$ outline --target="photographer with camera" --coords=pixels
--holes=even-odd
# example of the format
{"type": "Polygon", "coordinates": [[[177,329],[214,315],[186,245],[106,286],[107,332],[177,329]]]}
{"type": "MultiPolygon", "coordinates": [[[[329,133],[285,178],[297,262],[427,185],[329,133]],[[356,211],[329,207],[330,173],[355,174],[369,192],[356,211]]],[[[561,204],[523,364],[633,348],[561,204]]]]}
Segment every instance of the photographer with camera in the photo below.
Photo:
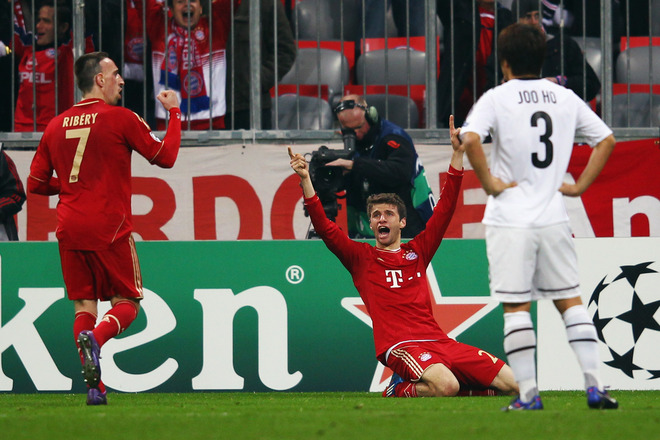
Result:
{"type": "Polygon", "coordinates": [[[380,193],[396,193],[404,201],[408,214],[406,227],[402,232],[404,238],[412,238],[423,230],[435,204],[412,140],[402,128],[385,119],[379,117],[375,107],[370,107],[362,96],[355,95],[346,95],[334,109],[341,126],[344,137],[346,157],[341,157],[326,163],[325,167],[341,167],[344,172],[342,188],[346,190],[346,196],[349,236],[353,238],[362,237],[373,237],[366,214],[366,201],[369,195],[380,193]],[[353,143],[354,151],[350,152],[353,143]]]}

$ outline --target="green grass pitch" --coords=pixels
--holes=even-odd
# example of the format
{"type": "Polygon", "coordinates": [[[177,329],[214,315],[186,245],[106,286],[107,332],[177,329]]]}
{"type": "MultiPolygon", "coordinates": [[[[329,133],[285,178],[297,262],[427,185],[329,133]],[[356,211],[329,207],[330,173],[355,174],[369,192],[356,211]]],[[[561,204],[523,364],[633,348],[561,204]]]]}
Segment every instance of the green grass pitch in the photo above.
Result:
{"type": "Polygon", "coordinates": [[[84,395],[44,393],[34,394],[0,394],[0,436],[4,439],[185,439],[338,439],[343,440],[362,439],[480,439],[527,439],[538,440],[595,439],[648,440],[660,438],[660,391],[613,391],[612,395],[620,401],[619,410],[599,411],[588,409],[583,392],[542,392],[545,410],[504,414],[499,408],[508,404],[509,397],[473,397],[406,399],[383,398],[374,393],[190,393],[186,394],[144,393],[108,393],[109,406],[86,407],[84,395]]]}

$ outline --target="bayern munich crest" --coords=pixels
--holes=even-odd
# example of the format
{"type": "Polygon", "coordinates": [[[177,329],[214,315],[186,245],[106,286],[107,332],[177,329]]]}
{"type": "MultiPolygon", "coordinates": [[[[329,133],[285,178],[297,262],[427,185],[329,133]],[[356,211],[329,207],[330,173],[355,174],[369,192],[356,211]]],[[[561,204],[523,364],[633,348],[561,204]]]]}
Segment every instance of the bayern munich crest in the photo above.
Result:
{"type": "Polygon", "coordinates": [[[418,256],[414,251],[410,251],[406,253],[405,252],[404,258],[411,261],[417,259],[418,257],[418,256]]]}

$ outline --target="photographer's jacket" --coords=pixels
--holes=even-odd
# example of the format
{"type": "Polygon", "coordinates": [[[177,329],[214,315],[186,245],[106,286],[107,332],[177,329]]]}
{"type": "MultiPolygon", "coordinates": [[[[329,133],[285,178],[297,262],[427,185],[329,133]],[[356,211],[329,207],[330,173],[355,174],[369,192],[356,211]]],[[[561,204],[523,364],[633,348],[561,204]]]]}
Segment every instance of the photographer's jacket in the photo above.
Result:
{"type": "Polygon", "coordinates": [[[346,175],[345,187],[347,191],[347,197],[349,229],[350,236],[373,236],[369,226],[366,211],[366,200],[369,195],[380,193],[397,193],[405,203],[407,212],[407,224],[402,233],[403,238],[411,238],[415,236],[425,228],[425,224],[413,205],[411,193],[417,160],[417,156],[412,139],[402,128],[387,120],[380,118],[374,141],[370,148],[360,148],[359,144],[353,159],[353,167],[351,172],[346,175]]]}

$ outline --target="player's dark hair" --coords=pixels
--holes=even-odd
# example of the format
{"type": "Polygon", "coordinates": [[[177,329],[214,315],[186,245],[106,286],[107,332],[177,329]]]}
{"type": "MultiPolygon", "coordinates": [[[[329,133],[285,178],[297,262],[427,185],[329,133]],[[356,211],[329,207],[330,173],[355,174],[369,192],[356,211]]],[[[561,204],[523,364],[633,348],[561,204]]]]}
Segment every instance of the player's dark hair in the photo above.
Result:
{"type": "Polygon", "coordinates": [[[103,71],[100,65],[101,61],[110,57],[106,52],[90,52],[92,53],[87,53],[81,56],[75,61],[74,68],[74,72],[77,86],[84,94],[90,92],[94,85],[94,77],[103,71]]]}
{"type": "Polygon", "coordinates": [[[370,218],[371,216],[371,212],[374,205],[379,204],[387,204],[394,205],[397,209],[400,219],[406,218],[407,216],[406,208],[405,204],[399,195],[392,193],[380,193],[378,194],[374,194],[369,196],[366,201],[367,209],[367,213],[370,218]]]}
{"type": "Polygon", "coordinates": [[[545,57],[546,45],[546,40],[545,36],[538,26],[519,23],[514,23],[503,30],[498,37],[498,49],[497,51],[500,62],[506,60],[510,67],[513,75],[518,76],[529,75],[540,76],[541,71],[545,57]]]}

